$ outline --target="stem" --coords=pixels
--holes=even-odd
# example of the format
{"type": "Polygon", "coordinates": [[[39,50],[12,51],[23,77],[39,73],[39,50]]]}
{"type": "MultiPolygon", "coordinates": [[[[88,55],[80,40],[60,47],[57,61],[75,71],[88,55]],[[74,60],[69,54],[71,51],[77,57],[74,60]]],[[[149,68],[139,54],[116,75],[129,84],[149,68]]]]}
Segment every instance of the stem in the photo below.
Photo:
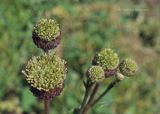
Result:
{"type": "Polygon", "coordinates": [[[84,114],[82,113],[87,101],[88,101],[88,98],[90,94],[93,84],[90,83],[88,79],[87,82],[85,86],[86,89],[84,98],[82,102],[81,107],[79,111],[79,114],[84,114]]]}
{"type": "Polygon", "coordinates": [[[117,80],[115,80],[109,84],[106,90],[91,104],[91,108],[93,106],[98,102],[99,102],[99,100],[107,94],[119,81],[120,80],[115,79],[117,80]]]}
{"type": "Polygon", "coordinates": [[[96,84],[91,95],[89,100],[87,104],[88,106],[90,103],[94,98],[97,91],[99,87],[99,84],[96,84]]]}
{"type": "Polygon", "coordinates": [[[87,111],[90,107],[90,105],[94,99],[95,96],[99,87],[99,84],[97,83],[94,88],[88,101],[85,108],[84,107],[83,114],[87,113],[87,111]]]}
{"type": "Polygon", "coordinates": [[[89,92],[89,90],[85,92],[85,94],[81,107],[82,109],[84,107],[88,98],[89,92]]]}
{"type": "Polygon", "coordinates": [[[44,106],[45,110],[44,108],[45,112],[44,114],[49,114],[50,102],[50,100],[44,100],[44,106]]]}

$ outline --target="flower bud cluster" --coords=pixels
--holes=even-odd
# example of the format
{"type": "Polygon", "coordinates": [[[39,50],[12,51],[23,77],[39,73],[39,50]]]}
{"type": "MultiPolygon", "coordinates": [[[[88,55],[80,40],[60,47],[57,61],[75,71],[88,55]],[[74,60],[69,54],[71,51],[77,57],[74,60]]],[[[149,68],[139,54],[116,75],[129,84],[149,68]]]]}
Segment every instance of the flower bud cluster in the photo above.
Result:
{"type": "Polygon", "coordinates": [[[101,81],[106,78],[109,77],[114,76],[118,77],[116,78],[121,81],[122,80],[126,77],[124,76],[131,76],[135,75],[135,74],[137,71],[137,65],[135,61],[131,59],[124,59],[120,64],[118,54],[111,49],[110,48],[106,48],[100,51],[100,52],[96,54],[92,62],[92,65],[90,69],[88,69],[88,78],[93,82],[99,82],[101,79],[101,81]]]}

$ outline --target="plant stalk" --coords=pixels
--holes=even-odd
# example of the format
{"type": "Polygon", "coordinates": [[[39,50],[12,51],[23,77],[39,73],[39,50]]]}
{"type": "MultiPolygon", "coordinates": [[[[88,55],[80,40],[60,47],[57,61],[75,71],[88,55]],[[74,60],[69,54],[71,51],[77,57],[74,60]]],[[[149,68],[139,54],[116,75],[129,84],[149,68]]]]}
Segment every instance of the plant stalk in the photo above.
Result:
{"type": "Polygon", "coordinates": [[[50,100],[44,100],[44,110],[45,110],[44,114],[49,114],[50,106],[50,100]]]}
{"type": "Polygon", "coordinates": [[[93,86],[94,85],[90,83],[88,79],[87,82],[85,86],[86,89],[84,98],[81,105],[79,112],[79,114],[83,114],[83,110],[85,107],[88,100],[88,98],[91,92],[93,86]]]}
{"type": "Polygon", "coordinates": [[[99,84],[97,83],[94,88],[88,101],[84,109],[83,110],[83,114],[86,114],[87,112],[90,107],[90,105],[94,99],[95,96],[99,87],[99,84]]]}
{"type": "Polygon", "coordinates": [[[91,107],[94,106],[98,101],[99,103],[99,100],[103,97],[116,85],[120,80],[116,80],[118,79],[115,80],[109,84],[105,91],[94,101],[93,102],[91,105],[91,107]]]}

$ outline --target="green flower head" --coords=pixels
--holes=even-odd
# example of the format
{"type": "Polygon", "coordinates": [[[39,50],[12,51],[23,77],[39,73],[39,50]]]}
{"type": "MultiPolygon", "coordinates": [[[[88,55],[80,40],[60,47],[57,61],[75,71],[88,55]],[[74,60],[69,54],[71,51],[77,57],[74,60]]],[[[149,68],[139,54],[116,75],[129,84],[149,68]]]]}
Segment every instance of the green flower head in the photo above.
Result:
{"type": "Polygon", "coordinates": [[[40,38],[47,41],[50,41],[54,39],[60,35],[60,29],[58,24],[55,20],[49,19],[42,19],[38,21],[35,26],[33,30],[33,32],[35,32],[39,37],[40,38]]]}
{"type": "Polygon", "coordinates": [[[26,67],[26,79],[29,84],[33,87],[39,90],[48,91],[51,89],[57,88],[58,87],[62,87],[63,84],[65,79],[66,79],[66,72],[67,70],[65,66],[66,62],[54,54],[53,55],[47,54],[43,54],[45,55],[38,56],[34,56],[28,63],[26,67]]]}
{"type": "Polygon", "coordinates": [[[119,66],[120,71],[123,75],[128,76],[133,76],[136,72],[138,69],[138,67],[135,61],[131,59],[127,59],[123,60],[119,66]]]}
{"type": "Polygon", "coordinates": [[[91,80],[93,82],[97,82],[101,81],[105,78],[104,73],[104,71],[102,67],[98,66],[91,66],[88,71],[89,80],[91,80]]]}
{"type": "Polygon", "coordinates": [[[116,53],[112,50],[110,48],[106,48],[102,50],[97,54],[96,59],[96,63],[101,66],[104,68],[102,69],[109,70],[116,69],[119,63],[119,58],[117,54],[118,53],[116,53]]]}

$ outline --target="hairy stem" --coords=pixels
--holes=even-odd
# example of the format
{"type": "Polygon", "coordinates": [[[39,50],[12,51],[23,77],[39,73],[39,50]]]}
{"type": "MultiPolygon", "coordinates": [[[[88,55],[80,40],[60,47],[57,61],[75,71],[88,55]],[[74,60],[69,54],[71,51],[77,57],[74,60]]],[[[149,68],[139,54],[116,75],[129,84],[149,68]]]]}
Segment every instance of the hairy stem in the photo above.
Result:
{"type": "Polygon", "coordinates": [[[45,110],[44,114],[49,114],[50,102],[50,100],[44,100],[44,109],[45,107],[44,111],[45,110]]]}

